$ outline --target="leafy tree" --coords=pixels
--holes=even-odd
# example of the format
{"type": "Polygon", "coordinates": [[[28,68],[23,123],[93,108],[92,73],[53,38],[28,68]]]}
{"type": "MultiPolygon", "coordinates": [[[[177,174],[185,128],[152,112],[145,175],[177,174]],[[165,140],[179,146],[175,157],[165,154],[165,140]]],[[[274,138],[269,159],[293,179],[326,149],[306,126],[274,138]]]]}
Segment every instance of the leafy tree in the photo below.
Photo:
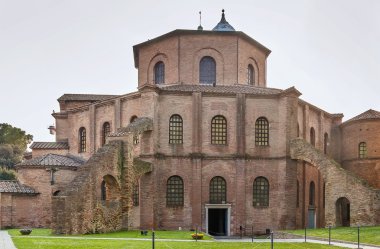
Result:
{"type": "Polygon", "coordinates": [[[33,136],[18,128],[5,123],[1,123],[0,126],[0,167],[11,168],[22,160],[23,154],[27,147],[27,144],[31,142],[33,138],[33,136]]]}

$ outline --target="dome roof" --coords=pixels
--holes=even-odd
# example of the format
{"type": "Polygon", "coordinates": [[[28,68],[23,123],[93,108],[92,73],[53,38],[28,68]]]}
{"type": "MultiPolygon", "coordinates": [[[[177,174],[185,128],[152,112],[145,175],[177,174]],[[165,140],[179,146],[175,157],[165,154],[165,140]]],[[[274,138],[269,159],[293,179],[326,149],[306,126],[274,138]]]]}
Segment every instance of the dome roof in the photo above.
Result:
{"type": "Polygon", "coordinates": [[[222,11],[222,17],[220,21],[212,30],[213,31],[235,31],[235,29],[227,22],[225,18],[224,9],[222,11]]]}

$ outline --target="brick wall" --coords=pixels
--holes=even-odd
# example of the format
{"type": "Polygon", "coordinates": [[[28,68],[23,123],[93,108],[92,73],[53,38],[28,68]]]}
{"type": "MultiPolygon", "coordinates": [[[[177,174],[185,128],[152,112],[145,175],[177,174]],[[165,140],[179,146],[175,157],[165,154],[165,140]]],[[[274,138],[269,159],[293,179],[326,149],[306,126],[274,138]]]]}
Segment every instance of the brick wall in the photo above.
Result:
{"type": "Polygon", "coordinates": [[[326,183],[326,196],[325,219],[325,224],[334,226],[337,224],[336,209],[336,203],[339,198],[344,197],[348,199],[350,203],[351,217],[350,222],[351,226],[359,225],[364,226],[372,226],[378,223],[379,217],[379,212],[380,200],[379,191],[371,187],[367,183],[356,176],[345,170],[337,163],[329,158],[302,139],[293,139],[291,142],[291,158],[305,161],[317,167],[326,183]]]}

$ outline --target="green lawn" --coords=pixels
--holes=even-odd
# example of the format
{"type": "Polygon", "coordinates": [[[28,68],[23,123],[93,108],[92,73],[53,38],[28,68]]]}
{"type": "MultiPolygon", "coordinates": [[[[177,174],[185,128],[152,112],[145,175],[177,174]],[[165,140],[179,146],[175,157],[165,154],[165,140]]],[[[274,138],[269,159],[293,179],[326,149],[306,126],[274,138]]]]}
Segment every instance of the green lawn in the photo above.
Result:
{"type": "MultiPolygon", "coordinates": [[[[340,227],[336,228],[331,228],[331,240],[340,240],[344,241],[357,242],[357,227],[340,227]]],[[[360,227],[360,242],[369,244],[380,245],[380,225],[375,227],[360,227]]],[[[310,236],[328,239],[329,234],[328,233],[328,228],[323,228],[319,229],[307,229],[307,236],[310,236]]],[[[300,235],[304,236],[304,230],[288,230],[284,232],[300,235]]]]}
{"type": "MultiPolygon", "coordinates": [[[[98,234],[78,235],[66,235],[68,236],[73,236],[103,238],[142,238],[146,239],[147,238],[151,238],[152,232],[148,230],[148,236],[141,235],[140,231],[121,231],[117,232],[98,234]]],[[[192,240],[191,234],[196,233],[191,231],[155,231],[155,237],[161,239],[179,239],[192,240]]],[[[51,233],[51,229],[33,229],[31,236],[58,236],[51,233]]],[[[7,232],[12,236],[21,236],[18,229],[11,229],[7,232]]],[[[203,240],[211,240],[211,237],[205,235],[203,240]]],[[[65,235],[58,235],[64,237],[65,235]]]]}
{"type": "MultiPolygon", "coordinates": [[[[31,249],[29,248],[38,249],[89,249],[87,248],[96,249],[151,249],[152,247],[151,242],[147,241],[133,241],[111,240],[89,238],[85,240],[83,239],[72,239],[68,238],[64,239],[44,238],[32,238],[18,237],[12,239],[18,249],[31,249]]],[[[270,249],[270,243],[229,243],[211,242],[170,242],[156,241],[155,248],[158,249],[204,249],[270,249]]],[[[327,249],[338,248],[332,246],[306,243],[278,243],[274,245],[276,249],[327,249]]]]}
{"type": "MultiPolygon", "coordinates": [[[[8,231],[18,249],[85,249],[89,248],[94,249],[148,249],[152,248],[151,241],[127,240],[121,240],[124,238],[134,239],[151,238],[151,230],[148,236],[141,236],[139,231],[126,231],[103,234],[79,235],[70,237],[62,235],[62,238],[55,238],[50,229],[33,229],[31,236],[20,236],[19,229],[10,229],[8,231]],[[35,236],[47,236],[45,237],[33,237],[35,236]]],[[[230,243],[214,242],[211,237],[206,236],[203,242],[187,241],[189,242],[156,241],[156,249],[169,249],[173,248],[190,249],[265,249],[271,248],[269,243],[230,243]]],[[[275,243],[275,249],[325,249],[334,247],[319,244],[301,243],[275,243]]],[[[190,235],[194,232],[186,231],[156,231],[156,238],[165,239],[191,239],[190,235]]]]}

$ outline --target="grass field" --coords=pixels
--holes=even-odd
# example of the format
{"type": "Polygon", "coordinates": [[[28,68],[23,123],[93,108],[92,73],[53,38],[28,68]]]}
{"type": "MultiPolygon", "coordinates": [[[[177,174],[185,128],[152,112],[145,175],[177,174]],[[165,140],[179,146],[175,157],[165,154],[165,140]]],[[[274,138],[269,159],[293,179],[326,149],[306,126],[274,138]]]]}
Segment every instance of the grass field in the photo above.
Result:
{"type": "MultiPolygon", "coordinates": [[[[358,235],[358,231],[357,227],[340,227],[336,228],[331,228],[331,240],[340,240],[344,241],[357,242],[358,235]]],[[[360,242],[365,243],[376,245],[380,245],[380,226],[375,227],[360,227],[360,242]]],[[[323,228],[319,229],[307,229],[307,236],[311,236],[316,237],[328,239],[329,235],[328,228],[323,228]]],[[[300,235],[304,236],[304,230],[287,230],[288,233],[300,235]]]]}
{"type": "MultiPolygon", "coordinates": [[[[135,238],[142,239],[151,238],[152,233],[148,230],[148,236],[141,235],[140,231],[122,231],[116,232],[99,234],[77,235],[68,235],[71,237],[81,237],[92,238],[90,237],[99,238],[135,238]]],[[[190,240],[192,239],[191,234],[196,232],[186,231],[155,231],[155,237],[161,239],[173,239],[190,240]]],[[[31,236],[58,236],[51,234],[51,229],[33,229],[31,236]]],[[[12,236],[20,236],[19,229],[11,229],[7,232],[12,236]]],[[[212,238],[204,234],[204,240],[211,240],[212,238]]],[[[67,235],[57,235],[64,237],[67,235]]]]}
{"type": "MultiPolygon", "coordinates": [[[[73,236],[58,236],[52,235],[50,229],[33,229],[32,235],[26,236],[20,236],[19,229],[10,229],[8,231],[18,249],[85,249],[89,248],[94,249],[148,249],[152,248],[152,241],[142,241],[137,239],[151,239],[151,230],[148,236],[142,236],[139,231],[127,231],[102,234],[83,235],[73,236]]],[[[270,243],[225,243],[213,241],[210,237],[206,236],[202,242],[196,242],[190,238],[193,232],[187,231],[156,231],[156,238],[161,239],[181,239],[179,240],[189,239],[190,241],[183,242],[167,241],[155,241],[155,249],[169,249],[173,248],[188,249],[266,249],[270,248],[270,243]]],[[[323,245],[307,243],[275,243],[275,249],[325,249],[334,247],[323,245]]]]}
{"type": "MultiPolygon", "coordinates": [[[[87,248],[96,249],[151,249],[152,245],[150,241],[139,241],[111,240],[90,238],[84,239],[74,239],[68,238],[64,239],[44,238],[34,238],[18,237],[12,239],[18,249],[31,249],[29,248],[38,249],[89,249],[87,248]]],[[[230,249],[270,249],[270,243],[232,243],[228,242],[224,243],[211,241],[207,242],[197,242],[193,241],[185,242],[174,242],[156,241],[155,248],[158,249],[230,249]]],[[[307,243],[279,243],[275,244],[275,249],[316,249],[339,248],[331,246],[307,243]]]]}

